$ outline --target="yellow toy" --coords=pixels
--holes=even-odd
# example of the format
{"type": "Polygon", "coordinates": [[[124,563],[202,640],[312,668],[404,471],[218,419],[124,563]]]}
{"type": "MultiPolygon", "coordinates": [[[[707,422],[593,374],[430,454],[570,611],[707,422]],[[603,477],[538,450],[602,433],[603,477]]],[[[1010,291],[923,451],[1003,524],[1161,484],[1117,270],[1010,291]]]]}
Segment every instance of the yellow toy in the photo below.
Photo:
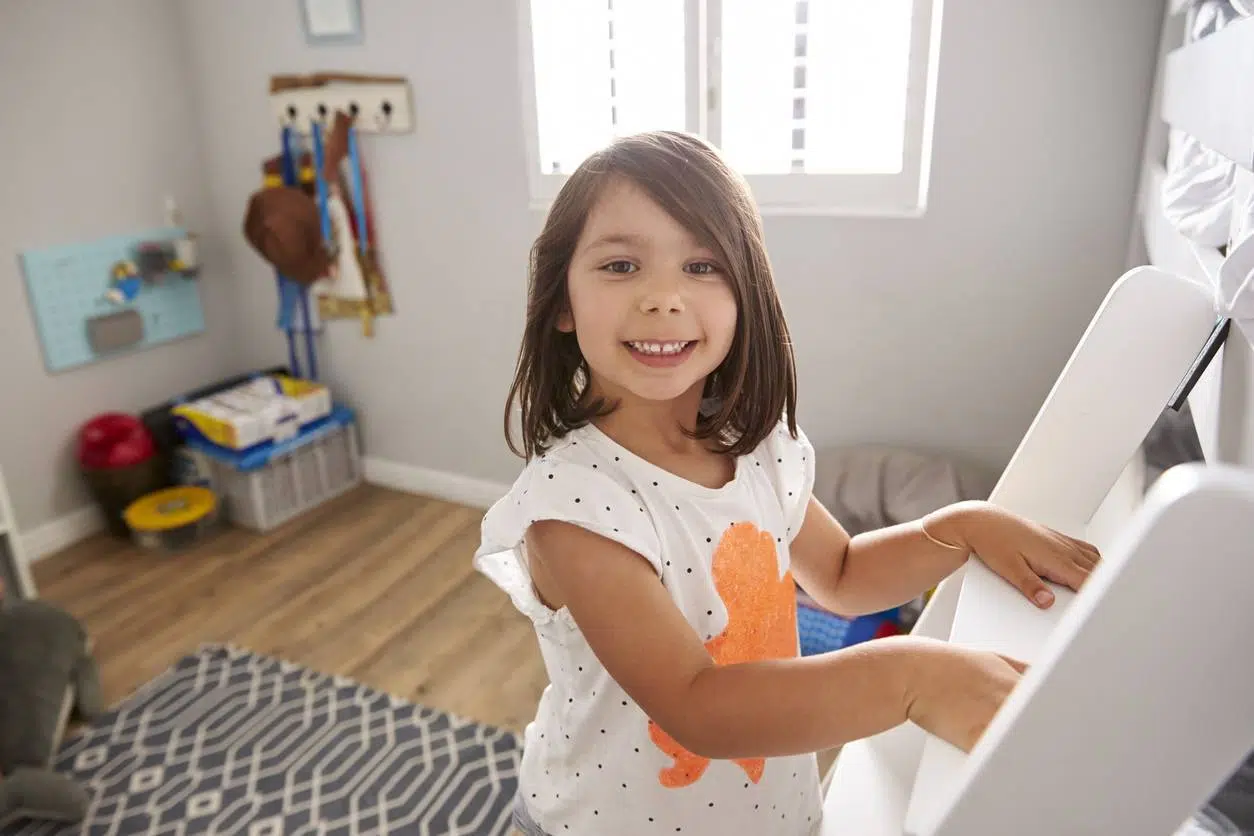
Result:
{"type": "Polygon", "coordinates": [[[172,550],[190,545],[199,540],[202,534],[216,522],[218,509],[217,497],[210,489],[193,486],[179,486],[158,491],[145,495],[127,507],[123,516],[137,543],[147,549],[172,550]]]}

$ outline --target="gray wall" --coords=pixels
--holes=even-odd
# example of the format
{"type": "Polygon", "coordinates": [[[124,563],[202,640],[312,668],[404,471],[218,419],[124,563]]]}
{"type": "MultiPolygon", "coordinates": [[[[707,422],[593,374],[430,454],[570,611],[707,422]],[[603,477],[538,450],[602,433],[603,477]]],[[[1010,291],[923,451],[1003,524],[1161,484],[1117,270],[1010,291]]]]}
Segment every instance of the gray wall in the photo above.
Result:
{"type": "Polygon", "coordinates": [[[86,503],[73,466],[73,437],[78,426],[93,414],[110,409],[135,410],[224,374],[233,367],[234,304],[228,278],[210,243],[203,292],[208,328],[206,335],[55,375],[46,373],[17,255],[21,250],[133,232],[163,224],[165,196],[177,199],[188,223],[210,234],[214,219],[208,211],[197,108],[188,97],[190,68],[176,6],[155,0],[111,0],[107,3],[84,3],[73,0],[0,0],[0,119],[3,125],[4,185],[0,189],[0,460],[20,527],[27,532],[86,503]]]}
{"type": "MultiPolygon", "coordinates": [[[[236,232],[261,159],[275,152],[278,137],[264,98],[270,73],[321,70],[400,72],[412,81],[418,129],[412,136],[367,138],[381,248],[400,311],[366,340],[354,323],[332,323],[319,357],[333,385],[361,410],[365,447],[372,457],[489,480],[509,480],[519,468],[501,439],[501,412],[522,322],[527,248],[544,217],[528,207],[518,69],[516,0],[453,3],[365,0],[365,46],[311,49],[304,41],[296,2],[201,0],[91,4],[5,2],[0,51],[2,113],[39,113],[45,128],[8,132],[19,151],[9,169],[17,184],[4,190],[0,243],[8,249],[122,229],[159,218],[162,197],[173,190],[203,233],[221,232],[211,263],[223,278],[206,282],[212,336],[52,379],[44,374],[15,267],[3,288],[3,391],[34,387],[3,411],[0,451],[24,525],[36,524],[80,501],[66,473],[68,437],[81,417],[106,406],[137,406],[198,378],[286,359],[285,343],[274,329],[273,277],[236,232]],[[84,135],[57,96],[73,97],[75,112],[124,129],[96,132],[94,165],[74,153],[84,135]],[[40,79],[39,86],[14,82],[18,69],[40,79]]],[[[889,442],[950,451],[999,467],[1007,460],[1102,296],[1123,266],[1162,3],[1143,0],[1063,0],[1047,3],[947,0],[945,7],[930,208],[923,219],[768,218],[768,242],[798,347],[802,420],[816,443],[889,442]]]]}
{"type": "MultiPolygon", "coordinates": [[[[949,450],[1000,467],[1008,459],[1103,294],[1123,267],[1162,4],[1137,0],[992,3],[987,0],[948,0],[945,6],[930,209],[924,219],[769,218],[768,241],[797,344],[801,382],[800,416],[817,444],[873,440],[949,450]]],[[[256,161],[274,150],[276,138],[262,95],[270,72],[341,69],[405,74],[413,84],[418,129],[414,135],[368,139],[385,258],[400,310],[367,341],[353,324],[334,328],[322,348],[336,383],[362,410],[365,445],[372,456],[484,479],[508,480],[519,467],[501,440],[501,411],[523,317],[526,250],[543,217],[527,208],[514,0],[449,3],[366,0],[364,46],[315,49],[304,44],[296,3],[184,0],[203,115],[213,205],[222,226],[234,223],[255,180],[256,161]]],[[[253,364],[281,357],[265,270],[237,237],[229,245],[239,286],[240,348],[253,364]]]]}

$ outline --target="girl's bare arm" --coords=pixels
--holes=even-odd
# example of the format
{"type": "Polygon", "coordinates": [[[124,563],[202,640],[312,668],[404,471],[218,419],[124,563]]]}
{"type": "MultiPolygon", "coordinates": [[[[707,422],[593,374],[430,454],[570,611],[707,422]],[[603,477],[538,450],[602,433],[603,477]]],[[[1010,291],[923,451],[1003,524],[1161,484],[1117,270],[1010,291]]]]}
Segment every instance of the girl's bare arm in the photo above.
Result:
{"type": "Polygon", "coordinates": [[[597,657],[615,680],[660,727],[691,753],[717,759],[763,757],[813,752],[880,732],[912,719],[957,745],[970,749],[1019,676],[1013,667],[991,654],[962,651],[942,643],[910,638],[886,639],[819,656],[716,666],[702,641],[672,601],[647,560],[626,547],[568,523],[536,522],[527,536],[533,578],[541,598],[554,608],[567,607],[597,657]]]}

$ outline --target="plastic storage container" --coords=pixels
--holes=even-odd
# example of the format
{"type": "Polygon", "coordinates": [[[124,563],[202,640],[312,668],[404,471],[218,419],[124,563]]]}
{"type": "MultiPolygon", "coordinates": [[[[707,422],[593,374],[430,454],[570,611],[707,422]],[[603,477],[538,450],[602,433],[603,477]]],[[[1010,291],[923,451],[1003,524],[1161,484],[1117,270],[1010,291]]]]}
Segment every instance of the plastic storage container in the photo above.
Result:
{"type": "Polygon", "coordinates": [[[289,440],[316,422],[325,418],[331,413],[333,404],[329,390],[322,384],[281,375],[260,375],[246,381],[204,397],[174,406],[171,411],[179,433],[186,439],[196,438],[217,446],[237,450],[245,450],[264,443],[289,440]]]}
{"type": "Polygon", "coordinates": [[[894,609],[849,620],[800,601],[797,609],[800,650],[803,657],[833,651],[869,640],[899,633],[901,629],[897,620],[898,610],[894,609]]]}
{"type": "Polygon", "coordinates": [[[225,517],[233,523],[256,531],[267,531],[351,489],[362,481],[362,473],[354,415],[347,407],[337,406],[328,417],[310,426],[289,441],[260,445],[242,453],[221,448],[198,439],[187,439],[187,453],[195,460],[197,469],[221,500],[225,517]]]}
{"type": "Polygon", "coordinates": [[[136,543],[146,549],[170,553],[195,545],[214,527],[218,517],[218,501],[213,492],[207,488],[188,486],[175,486],[146,495],[130,505],[124,515],[136,543]]]}
{"type": "Polygon", "coordinates": [[[138,418],[121,413],[103,413],[92,418],[78,430],[76,460],[91,497],[100,509],[110,532],[116,537],[130,537],[130,531],[123,517],[126,507],[144,495],[168,485],[167,475],[150,432],[138,418]]]}

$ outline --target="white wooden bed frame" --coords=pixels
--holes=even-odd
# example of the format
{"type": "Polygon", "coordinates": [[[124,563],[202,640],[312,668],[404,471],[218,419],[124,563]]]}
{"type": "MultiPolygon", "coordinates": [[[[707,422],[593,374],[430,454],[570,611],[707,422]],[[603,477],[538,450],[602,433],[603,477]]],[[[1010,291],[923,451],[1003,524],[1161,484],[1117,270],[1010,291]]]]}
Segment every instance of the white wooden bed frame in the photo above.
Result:
{"type": "Polygon", "coordinates": [[[3,471],[0,471],[0,569],[0,579],[7,578],[15,586],[0,595],[0,601],[7,597],[34,598],[37,594],[34,582],[29,569],[29,562],[25,554],[21,536],[16,526],[15,518],[8,492],[5,483],[3,471]]]}
{"type": "Polygon", "coordinates": [[[1162,56],[1145,149],[1143,182],[1129,271],[1115,281],[993,491],[993,501],[1103,547],[1104,562],[1078,596],[1059,588],[1056,606],[1044,613],[974,560],[940,587],[914,629],[919,634],[1008,653],[1033,666],[970,756],[909,724],[845,747],[836,764],[824,806],[823,836],[1059,836],[1174,833],[1254,748],[1254,607],[1254,348],[1236,325],[1189,398],[1207,462],[1171,469],[1144,495],[1139,447],[1205,343],[1217,319],[1208,276],[1222,261],[1219,252],[1196,248],[1165,221],[1157,199],[1167,124],[1184,129],[1246,170],[1241,177],[1254,180],[1254,18],[1242,20],[1203,40],[1182,47],[1183,22],[1173,3],[1164,20],[1162,56]]]}

